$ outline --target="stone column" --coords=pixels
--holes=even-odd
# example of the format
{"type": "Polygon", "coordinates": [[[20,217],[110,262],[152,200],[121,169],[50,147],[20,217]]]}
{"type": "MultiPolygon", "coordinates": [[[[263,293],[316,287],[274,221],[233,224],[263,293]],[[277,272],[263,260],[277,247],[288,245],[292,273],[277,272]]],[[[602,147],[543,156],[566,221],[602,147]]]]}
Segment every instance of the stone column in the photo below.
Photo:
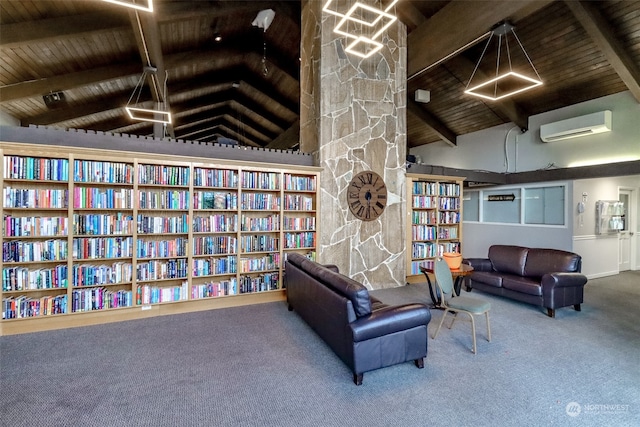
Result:
{"type": "MultiPolygon", "coordinates": [[[[320,178],[318,226],[318,261],[338,265],[342,273],[349,276],[373,289],[403,285],[406,277],[406,243],[407,225],[405,195],[406,126],[406,78],[407,46],[406,27],[397,20],[378,40],[385,46],[367,59],[345,52],[348,40],[332,31],[340,18],[322,11],[324,1],[309,0],[302,3],[301,77],[301,151],[314,154],[318,166],[323,168],[320,178]],[[374,221],[362,221],[355,218],[349,210],[346,199],[347,187],[353,175],[365,170],[371,170],[383,177],[388,189],[388,204],[382,215],[374,221]]],[[[380,3],[364,1],[378,7],[380,3]]],[[[344,0],[352,5],[355,0],[344,0]]]]}

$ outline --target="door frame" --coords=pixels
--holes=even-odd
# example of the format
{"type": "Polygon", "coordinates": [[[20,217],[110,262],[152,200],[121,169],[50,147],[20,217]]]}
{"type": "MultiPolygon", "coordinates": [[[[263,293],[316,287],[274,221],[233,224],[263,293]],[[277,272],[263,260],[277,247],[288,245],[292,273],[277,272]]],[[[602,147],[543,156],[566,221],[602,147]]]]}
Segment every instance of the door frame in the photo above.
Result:
{"type": "MultiPolygon", "coordinates": [[[[618,189],[618,200],[620,200],[620,194],[628,194],[628,202],[625,206],[626,211],[625,216],[626,229],[629,234],[629,270],[636,270],[638,267],[636,263],[637,256],[638,236],[637,230],[638,212],[636,212],[636,208],[639,204],[637,199],[638,195],[637,189],[632,187],[620,186],[618,189]]],[[[619,252],[619,257],[622,255],[619,252]]],[[[619,266],[620,264],[620,258],[619,260],[619,266]]]]}

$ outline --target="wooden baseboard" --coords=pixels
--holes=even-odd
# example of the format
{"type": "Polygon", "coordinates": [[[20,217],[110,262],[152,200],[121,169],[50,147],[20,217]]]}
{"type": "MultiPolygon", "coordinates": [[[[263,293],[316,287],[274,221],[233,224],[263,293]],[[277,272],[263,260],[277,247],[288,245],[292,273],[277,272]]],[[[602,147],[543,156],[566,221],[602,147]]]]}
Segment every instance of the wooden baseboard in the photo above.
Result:
{"type": "Polygon", "coordinates": [[[143,306],[127,307],[89,312],[75,313],[51,316],[4,320],[0,324],[0,336],[20,334],[94,325],[147,318],[151,317],[176,314],[264,303],[282,301],[286,298],[285,290],[272,291],[204,299],[172,302],[143,306]]]}

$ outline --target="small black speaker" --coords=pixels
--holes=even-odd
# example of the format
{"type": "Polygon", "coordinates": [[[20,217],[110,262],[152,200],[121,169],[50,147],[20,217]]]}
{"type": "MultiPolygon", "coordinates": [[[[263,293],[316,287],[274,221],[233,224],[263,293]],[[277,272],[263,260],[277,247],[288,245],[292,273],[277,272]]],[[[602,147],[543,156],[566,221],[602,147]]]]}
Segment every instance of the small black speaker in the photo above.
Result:
{"type": "Polygon", "coordinates": [[[53,109],[58,108],[66,103],[66,99],[64,93],[60,91],[56,92],[52,92],[43,96],[43,101],[44,99],[45,104],[48,108],[53,109]]]}

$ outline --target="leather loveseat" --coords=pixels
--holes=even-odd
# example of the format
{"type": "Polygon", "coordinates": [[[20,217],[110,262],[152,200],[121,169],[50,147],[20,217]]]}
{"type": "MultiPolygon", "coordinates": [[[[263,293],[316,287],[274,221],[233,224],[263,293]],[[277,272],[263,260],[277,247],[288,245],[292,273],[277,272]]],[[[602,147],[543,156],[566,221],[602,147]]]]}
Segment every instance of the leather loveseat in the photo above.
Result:
{"type": "Polygon", "coordinates": [[[289,253],[285,265],[285,280],[289,310],[294,310],[329,346],[352,371],[355,384],[360,386],[365,372],[413,360],[418,368],[423,368],[427,350],[427,327],[431,317],[430,309],[425,304],[412,304],[389,306],[370,296],[368,290],[361,284],[339,273],[337,267],[321,265],[297,253],[289,253]]]}
{"type": "Polygon", "coordinates": [[[583,290],[588,278],[581,273],[581,256],[575,253],[554,249],[534,248],[506,245],[494,245],[489,248],[488,258],[466,258],[462,262],[472,266],[474,270],[465,282],[467,290],[475,289],[546,308],[548,316],[555,317],[555,309],[573,305],[576,311],[580,311],[583,300],[583,290]]]}

